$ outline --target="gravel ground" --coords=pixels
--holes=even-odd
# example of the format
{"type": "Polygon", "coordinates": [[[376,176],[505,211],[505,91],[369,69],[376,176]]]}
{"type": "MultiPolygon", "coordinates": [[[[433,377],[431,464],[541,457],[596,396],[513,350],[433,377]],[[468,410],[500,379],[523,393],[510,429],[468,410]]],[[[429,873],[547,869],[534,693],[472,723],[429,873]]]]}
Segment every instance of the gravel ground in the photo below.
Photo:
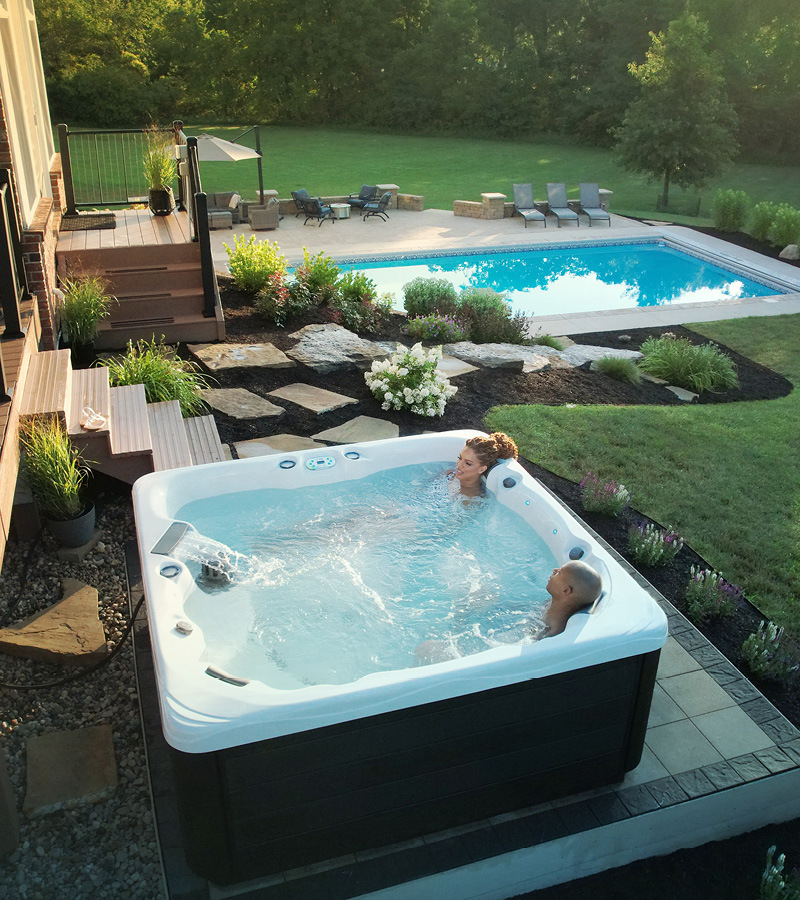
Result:
{"type": "MultiPolygon", "coordinates": [[[[131,647],[129,637],[120,652],[105,667],[61,686],[31,690],[0,689],[0,741],[20,811],[26,791],[26,740],[34,735],[107,723],[111,724],[119,783],[111,798],[31,818],[20,813],[20,847],[0,863],[0,896],[25,900],[93,900],[103,898],[146,900],[166,897],[155,831],[131,647]]],[[[29,577],[22,601],[9,620],[14,622],[50,605],[61,597],[61,577],[74,577],[98,589],[100,615],[110,648],[118,644],[129,617],[124,564],[124,543],[134,535],[130,500],[114,492],[98,495],[98,525],[103,531],[101,542],[82,564],[60,564],[54,541],[46,534],[33,552],[29,577]]],[[[52,682],[80,671],[74,667],[61,667],[0,654],[0,681],[6,684],[52,682]]],[[[29,544],[11,543],[7,547],[0,587],[0,619],[17,596],[29,544]]]]}

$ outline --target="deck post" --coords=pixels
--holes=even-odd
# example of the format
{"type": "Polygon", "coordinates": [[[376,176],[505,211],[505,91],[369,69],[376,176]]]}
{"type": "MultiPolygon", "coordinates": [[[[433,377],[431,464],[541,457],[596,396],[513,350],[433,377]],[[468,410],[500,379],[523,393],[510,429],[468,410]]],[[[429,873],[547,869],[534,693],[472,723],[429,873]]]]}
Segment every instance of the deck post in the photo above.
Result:
{"type": "Polygon", "coordinates": [[[207,318],[215,317],[216,307],[219,303],[218,287],[214,271],[208,220],[207,194],[199,192],[194,195],[195,221],[195,229],[200,248],[200,254],[203,289],[205,302],[203,315],[207,318]]]}
{"type": "Polygon", "coordinates": [[[69,133],[67,124],[59,124],[57,128],[62,166],[62,171],[64,184],[66,208],[65,215],[70,216],[78,215],[75,199],[69,147],[69,133]]]}

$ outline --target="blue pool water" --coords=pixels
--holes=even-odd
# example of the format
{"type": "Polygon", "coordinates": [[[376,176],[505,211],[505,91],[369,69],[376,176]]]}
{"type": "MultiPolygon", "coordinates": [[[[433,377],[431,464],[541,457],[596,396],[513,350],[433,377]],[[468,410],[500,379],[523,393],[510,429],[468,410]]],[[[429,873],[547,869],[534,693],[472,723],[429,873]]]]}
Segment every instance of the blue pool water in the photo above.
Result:
{"type": "Polygon", "coordinates": [[[403,308],[403,286],[416,277],[444,278],[453,283],[457,291],[467,287],[489,288],[506,295],[514,311],[530,316],[588,312],[671,304],[705,302],[774,295],[776,290],[656,241],[644,244],[604,246],[559,247],[412,258],[340,264],[343,270],[352,269],[363,272],[376,283],[379,293],[392,292],[397,310],[403,308]]]}
{"type": "Polygon", "coordinates": [[[194,526],[175,551],[198,579],[199,590],[187,599],[186,612],[203,630],[207,660],[229,672],[287,690],[313,684],[348,683],[371,672],[392,671],[434,661],[417,652],[427,641],[450,657],[470,655],[495,646],[530,639],[549,597],[544,588],[555,561],[543,539],[519,517],[490,496],[464,501],[444,475],[452,463],[405,466],[353,481],[286,490],[263,490],[192,501],[176,514],[194,526]],[[230,585],[203,584],[200,563],[214,559],[232,575],[230,585]]]}

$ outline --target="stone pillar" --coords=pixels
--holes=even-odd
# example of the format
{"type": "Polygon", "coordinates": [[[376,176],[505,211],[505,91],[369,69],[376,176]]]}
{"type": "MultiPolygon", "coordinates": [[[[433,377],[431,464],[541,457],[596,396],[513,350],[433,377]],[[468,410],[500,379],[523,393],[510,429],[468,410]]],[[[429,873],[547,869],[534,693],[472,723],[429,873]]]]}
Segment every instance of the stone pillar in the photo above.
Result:
{"type": "Polygon", "coordinates": [[[392,194],[388,208],[393,209],[398,209],[398,203],[397,198],[399,187],[395,184],[379,184],[377,187],[379,191],[379,197],[388,191],[392,194]]]}
{"type": "Polygon", "coordinates": [[[613,195],[613,191],[601,188],[599,190],[601,208],[608,212],[610,211],[610,202],[613,195]]]}
{"type": "Polygon", "coordinates": [[[504,218],[504,206],[506,199],[506,195],[501,193],[482,193],[481,195],[484,208],[484,218],[491,220],[501,219],[504,218]]]}

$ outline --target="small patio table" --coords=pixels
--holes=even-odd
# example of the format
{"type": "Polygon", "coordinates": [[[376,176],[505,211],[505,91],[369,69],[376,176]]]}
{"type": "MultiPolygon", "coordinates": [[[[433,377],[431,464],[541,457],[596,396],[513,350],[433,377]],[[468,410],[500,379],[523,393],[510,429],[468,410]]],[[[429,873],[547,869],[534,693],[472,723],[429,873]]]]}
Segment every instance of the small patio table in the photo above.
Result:
{"type": "Polygon", "coordinates": [[[350,218],[350,212],[351,206],[347,203],[330,203],[330,208],[333,210],[335,218],[342,219],[350,218]]]}

